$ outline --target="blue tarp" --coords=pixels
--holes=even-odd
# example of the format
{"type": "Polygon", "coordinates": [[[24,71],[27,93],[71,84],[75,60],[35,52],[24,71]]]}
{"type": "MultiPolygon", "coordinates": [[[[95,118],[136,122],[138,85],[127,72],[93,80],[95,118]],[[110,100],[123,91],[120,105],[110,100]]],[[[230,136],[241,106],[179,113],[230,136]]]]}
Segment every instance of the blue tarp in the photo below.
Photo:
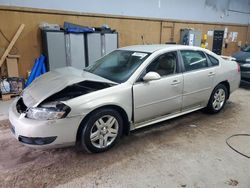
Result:
{"type": "Polygon", "coordinates": [[[36,78],[45,73],[46,73],[45,61],[45,57],[46,56],[42,55],[40,57],[36,59],[35,63],[32,69],[29,77],[25,85],[25,87],[29,86],[36,78]]]}
{"type": "Polygon", "coordinates": [[[74,24],[68,22],[64,22],[64,30],[69,33],[91,33],[95,31],[95,29],[94,28],[86,27],[87,26],[82,26],[74,24]]]}

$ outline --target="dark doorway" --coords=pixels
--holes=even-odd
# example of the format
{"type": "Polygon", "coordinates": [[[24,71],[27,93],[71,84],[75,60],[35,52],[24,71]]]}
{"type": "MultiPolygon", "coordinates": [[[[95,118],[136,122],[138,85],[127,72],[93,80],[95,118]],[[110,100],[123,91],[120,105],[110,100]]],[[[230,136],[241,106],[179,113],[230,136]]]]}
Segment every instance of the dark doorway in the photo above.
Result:
{"type": "Polygon", "coordinates": [[[213,40],[213,44],[212,51],[217,54],[220,55],[221,55],[222,51],[222,45],[223,41],[224,31],[219,30],[215,30],[214,33],[213,40]]]}

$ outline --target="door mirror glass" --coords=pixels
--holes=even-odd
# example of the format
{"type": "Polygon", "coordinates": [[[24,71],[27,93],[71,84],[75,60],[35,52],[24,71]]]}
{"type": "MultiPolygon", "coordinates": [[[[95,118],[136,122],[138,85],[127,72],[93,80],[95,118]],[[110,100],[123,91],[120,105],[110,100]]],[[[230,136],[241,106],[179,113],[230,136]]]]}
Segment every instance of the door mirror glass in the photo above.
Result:
{"type": "Polygon", "coordinates": [[[158,73],[154,72],[148,72],[143,78],[143,80],[147,82],[150,81],[155,80],[159,80],[161,77],[158,73]]]}

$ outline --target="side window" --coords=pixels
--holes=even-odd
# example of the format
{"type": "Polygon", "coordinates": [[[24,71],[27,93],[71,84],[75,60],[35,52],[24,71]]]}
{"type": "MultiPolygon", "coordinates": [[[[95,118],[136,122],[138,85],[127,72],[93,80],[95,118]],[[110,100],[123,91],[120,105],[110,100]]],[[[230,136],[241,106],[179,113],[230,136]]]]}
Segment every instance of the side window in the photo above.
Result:
{"type": "Polygon", "coordinates": [[[206,57],[204,53],[200,51],[184,50],[185,51],[181,51],[181,53],[184,65],[186,71],[190,71],[204,68],[208,67],[208,63],[206,57]]]}
{"type": "Polygon", "coordinates": [[[212,56],[208,54],[207,55],[208,57],[212,65],[212,66],[216,66],[219,65],[219,60],[212,56]]]}
{"type": "Polygon", "coordinates": [[[146,73],[151,72],[156,72],[161,76],[166,76],[172,74],[174,74],[176,72],[177,60],[177,52],[171,52],[161,55],[150,64],[146,69],[146,73]]]}

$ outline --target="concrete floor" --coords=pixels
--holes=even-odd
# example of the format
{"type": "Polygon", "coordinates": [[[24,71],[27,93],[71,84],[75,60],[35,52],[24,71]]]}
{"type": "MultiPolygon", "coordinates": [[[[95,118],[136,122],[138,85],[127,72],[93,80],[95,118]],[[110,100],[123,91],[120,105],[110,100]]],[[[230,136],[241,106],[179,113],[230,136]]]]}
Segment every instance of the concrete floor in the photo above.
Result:
{"type": "Polygon", "coordinates": [[[8,117],[8,110],[10,105],[14,99],[12,99],[8,101],[1,101],[0,99],[0,121],[3,120],[7,119],[8,117]]]}
{"type": "MultiPolygon", "coordinates": [[[[57,187],[106,187],[165,187],[216,188],[233,187],[250,188],[250,160],[241,156],[229,148],[225,143],[225,139],[235,133],[250,133],[250,118],[249,114],[250,110],[250,89],[245,88],[241,88],[232,95],[225,108],[222,112],[216,115],[207,115],[200,111],[168,121],[134,132],[129,136],[122,139],[116,147],[106,153],[96,154],[85,154],[75,150],[75,148],[70,148],[47,150],[36,150],[21,145],[12,137],[8,127],[8,121],[0,121],[0,187],[57,187]]],[[[230,141],[235,147],[240,148],[240,151],[250,155],[250,138],[235,138],[230,141]]]]}

